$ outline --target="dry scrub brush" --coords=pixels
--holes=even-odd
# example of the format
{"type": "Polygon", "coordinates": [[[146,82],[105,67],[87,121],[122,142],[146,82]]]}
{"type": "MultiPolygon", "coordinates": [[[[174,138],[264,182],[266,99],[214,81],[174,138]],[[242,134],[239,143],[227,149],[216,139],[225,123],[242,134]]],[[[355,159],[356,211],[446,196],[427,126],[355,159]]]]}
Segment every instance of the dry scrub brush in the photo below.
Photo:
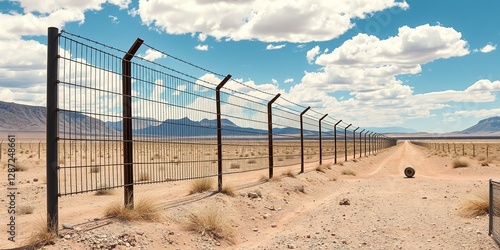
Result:
{"type": "Polygon", "coordinates": [[[189,214],[187,220],[186,225],[186,229],[193,232],[200,233],[202,236],[207,235],[217,240],[224,240],[231,244],[235,244],[235,235],[234,230],[225,216],[219,209],[213,207],[206,209],[202,209],[194,213],[189,214]]]}
{"type": "Polygon", "coordinates": [[[196,179],[191,181],[190,186],[189,194],[202,193],[211,190],[213,185],[213,179],[209,178],[204,178],[200,179],[196,179]]]}
{"type": "Polygon", "coordinates": [[[110,204],[105,210],[105,216],[110,217],[115,217],[123,221],[143,220],[148,221],[159,221],[162,217],[161,210],[156,201],[156,200],[151,197],[141,197],[135,202],[133,210],[124,206],[124,204],[117,202],[110,204]]]}
{"type": "Polygon", "coordinates": [[[224,185],[223,186],[221,192],[222,193],[226,195],[234,197],[235,195],[236,197],[236,192],[234,186],[226,184],[224,185]]]}
{"type": "Polygon", "coordinates": [[[489,195],[488,191],[483,191],[478,193],[474,194],[470,197],[462,202],[459,207],[458,211],[458,215],[462,216],[463,217],[473,217],[480,216],[488,214],[489,210],[489,195]]]}
{"type": "Polygon", "coordinates": [[[323,165],[318,165],[315,169],[316,171],[324,173],[326,172],[326,168],[327,170],[329,165],[321,164],[323,165]]]}
{"type": "Polygon", "coordinates": [[[285,170],[282,174],[283,176],[287,176],[293,178],[297,177],[296,176],[296,173],[294,172],[292,168],[289,168],[285,170]]]}
{"type": "Polygon", "coordinates": [[[469,167],[469,163],[465,158],[461,157],[459,158],[455,158],[452,162],[452,167],[455,168],[460,168],[469,167]]]}
{"type": "Polygon", "coordinates": [[[26,246],[26,249],[37,249],[47,245],[51,245],[55,244],[55,240],[57,239],[57,235],[54,231],[50,230],[49,232],[47,225],[47,221],[45,220],[39,220],[32,224],[32,231],[30,235],[23,244],[26,246]]]}
{"type": "Polygon", "coordinates": [[[356,176],[356,172],[352,170],[348,169],[345,169],[341,171],[342,176],[343,175],[347,175],[356,176]]]}

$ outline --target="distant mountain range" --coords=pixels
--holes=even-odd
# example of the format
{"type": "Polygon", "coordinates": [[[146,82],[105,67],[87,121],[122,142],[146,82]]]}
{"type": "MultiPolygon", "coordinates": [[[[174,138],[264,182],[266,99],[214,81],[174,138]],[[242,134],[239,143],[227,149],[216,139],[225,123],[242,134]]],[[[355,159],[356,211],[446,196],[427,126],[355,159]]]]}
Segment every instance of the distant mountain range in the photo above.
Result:
{"type": "Polygon", "coordinates": [[[496,117],[492,117],[481,120],[475,125],[464,130],[458,132],[458,133],[467,134],[479,134],[477,133],[486,134],[496,133],[500,132],[500,116],[494,116],[496,117]]]}
{"type": "MultiPolygon", "coordinates": [[[[200,121],[193,121],[186,117],[179,119],[168,119],[164,121],[159,121],[154,119],[141,117],[137,117],[133,119],[133,133],[137,135],[185,136],[215,136],[217,132],[216,125],[216,120],[204,119],[200,121]]],[[[16,131],[45,132],[45,126],[46,114],[45,107],[25,105],[0,101],[0,131],[16,131]]],[[[59,129],[61,133],[67,132],[85,134],[107,134],[109,133],[120,134],[122,129],[122,121],[112,122],[104,122],[98,119],[76,112],[60,112],[60,118],[59,129]]],[[[500,134],[500,117],[496,116],[481,120],[475,125],[462,131],[455,132],[455,134],[482,135],[485,134],[500,134]]],[[[267,135],[267,130],[239,126],[227,119],[222,119],[222,134],[226,136],[263,136],[267,135]]],[[[416,130],[399,127],[373,127],[365,129],[375,132],[389,134],[404,133],[413,134],[418,133],[416,130]]],[[[292,134],[297,135],[301,131],[297,128],[284,127],[286,128],[273,128],[273,134],[292,134]]],[[[304,130],[305,136],[318,136],[318,131],[304,130]]],[[[338,135],[343,134],[343,129],[337,131],[338,135]]],[[[324,134],[328,135],[334,133],[330,131],[324,134]]]]}

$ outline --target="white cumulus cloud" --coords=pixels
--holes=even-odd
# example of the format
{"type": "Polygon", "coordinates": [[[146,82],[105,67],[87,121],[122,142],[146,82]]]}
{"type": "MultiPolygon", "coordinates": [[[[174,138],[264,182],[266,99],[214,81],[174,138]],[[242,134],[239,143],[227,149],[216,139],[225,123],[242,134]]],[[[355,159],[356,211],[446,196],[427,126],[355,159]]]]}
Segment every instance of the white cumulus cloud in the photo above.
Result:
{"type": "Polygon", "coordinates": [[[496,49],[496,45],[488,44],[486,45],[482,48],[479,50],[483,53],[488,53],[494,51],[496,49]]]}
{"type": "Polygon", "coordinates": [[[408,9],[408,3],[394,0],[381,0],[377,1],[367,0],[339,0],[335,1],[323,0],[311,2],[307,1],[295,1],[279,0],[275,1],[259,0],[224,1],[190,0],[139,0],[138,10],[133,12],[138,14],[144,24],[155,27],[171,34],[188,34],[200,32],[219,39],[226,38],[230,40],[257,40],[265,42],[290,42],[299,43],[315,41],[327,41],[338,37],[354,26],[352,20],[357,18],[362,19],[376,12],[395,7],[403,9],[408,9]]]}
{"type": "Polygon", "coordinates": [[[284,48],[286,46],[285,44],[277,45],[270,44],[266,46],[266,50],[276,50],[284,48]]]}
{"type": "Polygon", "coordinates": [[[315,46],[315,47],[308,51],[307,50],[306,57],[307,59],[309,64],[312,64],[313,61],[320,52],[320,48],[319,46],[315,46]]]}
{"type": "Polygon", "coordinates": [[[198,44],[200,45],[195,46],[195,49],[201,51],[208,51],[208,45],[204,45],[198,44]]]}
{"type": "Polygon", "coordinates": [[[139,57],[141,57],[147,60],[152,61],[163,58],[167,57],[166,56],[166,55],[156,50],[150,49],[148,48],[145,53],[144,55],[139,55],[139,57]]]}

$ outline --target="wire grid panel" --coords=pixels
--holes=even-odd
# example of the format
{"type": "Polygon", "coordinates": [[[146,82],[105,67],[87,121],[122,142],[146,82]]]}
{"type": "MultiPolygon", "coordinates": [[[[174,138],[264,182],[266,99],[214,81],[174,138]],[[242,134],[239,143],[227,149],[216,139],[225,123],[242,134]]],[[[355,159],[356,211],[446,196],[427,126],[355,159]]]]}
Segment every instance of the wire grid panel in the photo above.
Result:
{"type": "Polygon", "coordinates": [[[268,122],[267,105],[268,100],[262,98],[272,99],[272,96],[264,93],[258,93],[245,85],[231,80],[225,87],[221,89],[221,116],[222,124],[221,128],[222,136],[223,173],[231,173],[244,172],[268,168],[268,130],[267,126],[268,122]]]}
{"type": "Polygon", "coordinates": [[[319,162],[319,121],[320,117],[309,116],[306,112],[303,116],[302,122],[303,120],[304,154],[304,162],[306,163],[319,162]]]}
{"type": "Polygon", "coordinates": [[[492,211],[490,211],[490,219],[491,217],[490,223],[493,223],[490,225],[491,233],[490,231],[491,236],[495,239],[498,244],[500,244],[500,182],[490,181],[491,189],[492,193],[490,203],[492,203],[492,211]]]}
{"type": "Polygon", "coordinates": [[[300,112],[282,103],[281,99],[278,99],[276,103],[272,107],[273,125],[273,161],[274,167],[285,167],[300,164],[301,160],[300,130],[300,112]]]}
{"type": "Polygon", "coordinates": [[[75,38],[61,34],[59,38],[58,83],[58,133],[59,141],[58,168],[59,196],[122,186],[123,161],[120,156],[122,149],[120,142],[121,133],[104,121],[114,121],[121,118],[121,110],[119,106],[121,102],[121,65],[122,61],[117,52],[113,54],[85,44],[75,38]]]}
{"type": "Polygon", "coordinates": [[[334,124],[330,122],[323,120],[322,123],[321,130],[322,142],[321,146],[323,162],[325,160],[332,160],[334,157],[334,149],[335,151],[334,142],[334,135],[333,128],[334,124]]]}

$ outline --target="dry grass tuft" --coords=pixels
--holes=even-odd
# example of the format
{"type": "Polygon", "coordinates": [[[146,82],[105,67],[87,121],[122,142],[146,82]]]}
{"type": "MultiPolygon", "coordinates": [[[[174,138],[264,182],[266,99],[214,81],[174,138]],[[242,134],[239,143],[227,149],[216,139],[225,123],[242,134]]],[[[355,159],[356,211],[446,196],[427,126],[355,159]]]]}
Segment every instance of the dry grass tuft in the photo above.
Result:
{"type": "Polygon", "coordinates": [[[129,209],[124,206],[124,204],[117,202],[111,203],[105,210],[105,216],[110,217],[115,217],[123,221],[143,220],[148,221],[158,221],[162,218],[161,213],[161,208],[157,205],[156,200],[150,197],[143,197],[134,202],[134,209],[129,209]]]}
{"type": "Polygon", "coordinates": [[[148,173],[142,172],[138,175],[137,181],[149,181],[150,179],[150,177],[148,173]]]}
{"type": "Polygon", "coordinates": [[[32,231],[31,235],[27,238],[24,244],[27,248],[28,249],[37,249],[47,245],[54,245],[57,238],[57,236],[55,232],[49,232],[49,231],[47,227],[47,223],[45,220],[41,220],[32,224],[32,231]]]}
{"type": "Polygon", "coordinates": [[[93,173],[99,173],[100,172],[100,168],[96,166],[92,166],[94,167],[91,167],[90,172],[93,173]]]}
{"type": "Polygon", "coordinates": [[[275,176],[277,175],[273,176],[270,180],[272,182],[278,182],[282,181],[282,176],[275,176]]]}
{"type": "Polygon", "coordinates": [[[455,168],[460,168],[469,167],[469,163],[465,158],[459,157],[461,158],[455,158],[452,162],[452,167],[455,168]]]}
{"type": "Polygon", "coordinates": [[[192,213],[188,215],[188,219],[186,223],[186,229],[200,234],[203,236],[208,235],[216,240],[224,240],[231,244],[235,244],[235,235],[234,230],[231,226],[225,215],[219,209],[213,208],[203,209],[196,213],[192,213]]]}
{"type": "Polygon", "coordinates": [[[325,173],[327,168],[327,165],[323,164],[321,165],[319,165],[314,169],[319,172],[325,173]]]}
{"type": "Polygon", "coordinates": [[[235,186],[229,185],[225,184],[227,185],[223,185],[221,192],[222,193],[229,196],[233,197],[236,196],[236,191],[234,187],[235,186]]]}
{"type": "Polygon", "coordinates": [[[294,178],[296,177],[296,173],[294,172],[292,168],[289,168],[285,170],[282,174],[284,176],[286,176],[294,178]]]}
{"type": "Polygon", "coordinates": [[[200,179],[196,179],[191,181],[190,186],[189,194],[202,193],[211,190],[213,185],[213,179],[209,178],[204,178],[200,179]]]}
{"type": "Polygon", "coordinates": [[[17,211],[16,212],[16,213],[21,215],[26,214],[33,214],[34,208],[34,206],[28,205],[22,205],[20,206],[19,206],[17,211]]]}
{"type": "Polygon", "coordinates": [[[305,191],[305,189],[304,185],[298,185],[300,186],[296,186],[294,187],[294,191],[303,193],[307,193],[305,191]]]}
{"type": "Polygon", "coordinates": [[[18,172],[23,171],[27,171],[29,168],[25,165],[18,163],[16,163],[15,167],[15,171],[18,172]]]}
{"type": "Polygon", "coordinates": [[[343,175],[347,175],[356,176],[356,172],[352,170],[348,169],[344,169],[346,170],[342,170],[341,173],[343,175]]]}
{"type": "Polygon", "coordinates": [[[101,188],[95,192],[95,195],[99,196],[112,195],[115,193],[114,189],[109,188],[108,185],[102,185],[98,188],[101,188]]]}
{"type": "Polygon", "coordinates": [[[482,216],[488,214],[489,210],[489,197],[488,192],[481,192],[476,194],[475,194],[461,203],[458,210],[458,215],[465,217],[472,218],[470,217],[482,216]]]}
{"type": "Polygon", "coordinates": [[[240,164],[238,163],[230,163],[230,169],[240,169],[240,164]]]}
{"type": "Polygon", "coordinates": [[[258,162],[254,159],[251,159],[246,162],[249,164],[255,164],[258,162]]]}

